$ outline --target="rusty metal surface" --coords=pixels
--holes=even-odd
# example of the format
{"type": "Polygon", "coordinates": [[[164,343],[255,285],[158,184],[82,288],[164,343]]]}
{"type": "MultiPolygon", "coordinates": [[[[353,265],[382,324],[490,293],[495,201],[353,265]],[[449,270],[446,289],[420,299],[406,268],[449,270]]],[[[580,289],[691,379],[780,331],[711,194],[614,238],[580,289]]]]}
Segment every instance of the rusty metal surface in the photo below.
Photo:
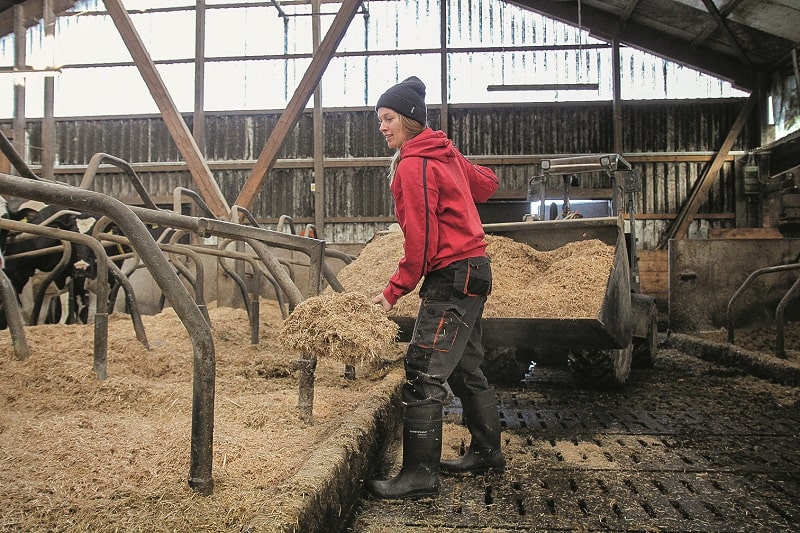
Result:
{"type": "MultiPolygon", "coordinates": [[[[728,308],[730,300],[750,274],[758,269],[793,263],[800,252],[800,240],[795,238],[777,239],[709,239],[701,241],[690,239],[671,240],[669,244],[669,321],[671,330],[677,332],[697,332],[717,329],[729,325],[728,308]]],[[[731,312],[736,328],[754,328],[775,324],[775,310],[783,297],[798,277],[797,271],[789,272],[777,272],[758,278],[738,299],[731,312]]],[[[800,312],[796,300],[787,310],[794,321],[800,312]]]]}
{"type": "MultiPolygon", "coordinates": [[[[438,499],[399,503],[364,500],[349,532],[457,530],[462,531],[773,531],[800,531],[800,441],[800,390],[751,377],[738,370],[718,366],[673,349],[663,350],[654,369],[632,371],[637,374],[623,391],[602,393],[576,389],[563,368],[536,368],[530,378],[518,386],[499,389],[503,440],[509,467],[503,476],[444,477],[438,499]]],[[[457,424],[461,417],[457,402],[446,410],[446,422],[457,424]]],[[[398,455],[391,449],[384,468],[391,473],[398,455]]]]}

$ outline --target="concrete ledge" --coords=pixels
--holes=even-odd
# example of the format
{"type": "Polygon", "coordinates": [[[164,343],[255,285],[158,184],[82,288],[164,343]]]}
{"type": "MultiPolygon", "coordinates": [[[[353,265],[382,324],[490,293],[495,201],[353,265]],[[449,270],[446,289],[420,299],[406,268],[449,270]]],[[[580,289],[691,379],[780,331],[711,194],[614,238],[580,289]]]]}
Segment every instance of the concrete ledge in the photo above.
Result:
{"type": "Polygon", "coordinates": [[[273,502],[265,502],[263,516],[251,522],[243,531],[309,533],[343,530],[352,517],[363,480],[369,476],[397,430],[401,419],[399,391],[405,377],[402,369],[395,369],[376,384],[370,397],[343,419],[341,426],[328,437],[323,444],[310,455],[301,469],[294,476],[279,487],[280,498],[273,502]]]}
{"type": "Polygon", "coordinates": [[[740,369],[754,376],[788,386],[800,386],[800,364],[780,358],[770,354],[745,350],[733,345],[713,342],[688,335],[672,333],[666,337],[666,346],[700,358],[704,360],[740,369]]]}

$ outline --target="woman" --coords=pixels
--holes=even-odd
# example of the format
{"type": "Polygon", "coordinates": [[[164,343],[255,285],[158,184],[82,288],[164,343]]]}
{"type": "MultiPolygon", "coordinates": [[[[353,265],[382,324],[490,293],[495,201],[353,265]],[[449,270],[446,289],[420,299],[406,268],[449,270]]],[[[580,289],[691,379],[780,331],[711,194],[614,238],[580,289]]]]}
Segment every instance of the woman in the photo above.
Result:
{"type": "Polygon", "coordinates": [[[480,368],[484,355],[481,343],[481,317],[492,282],[490,261],[485,252],[487,243],[475,202],[486,202],[498,187],[498,178],[490,169],[470,163],[443,133],[427,127],[424,84],[418,77],[411,77],[390,88],[379,98],[376,107],[381,131],[389,147],[396,150],[390,168],[391,188],[395,205],[395,215],[404,234],[404,255],[385,289],[372,300],[388,313],[401,297],[413,291],[424,277],[420,292],[421,302],[413,333],[404,361],[406,381],[402,389],[403,415],[403,467],[397,477],[384,481],[373,480],[366,483],[366,489],[373,497],[381,499],[418,498],[438,495],[440,471],[451,473],[503,472],[506,462],[500,449],[500,425],[495,393],[480,368]],[[471,441],[468,451],[459,460],[441,461],[442,405],[447,396],[447,384],[461,401],[471,441]]]}

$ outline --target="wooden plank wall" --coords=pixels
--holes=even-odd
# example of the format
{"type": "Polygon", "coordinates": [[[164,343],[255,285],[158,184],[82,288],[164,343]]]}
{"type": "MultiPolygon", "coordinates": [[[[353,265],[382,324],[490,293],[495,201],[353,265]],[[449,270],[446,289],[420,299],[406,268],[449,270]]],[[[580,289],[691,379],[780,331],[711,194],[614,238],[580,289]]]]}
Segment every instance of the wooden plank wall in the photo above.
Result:
{"type": "MultiPolygon", "coordinates": [[[[738,113],[744,99],[625,102],[623,117],[625,154],[642,174],[643,188],[637,199],[639,264],[642,291],[655,297],[661,307],[667,306],[669,293],[667,252],[654,250],[738,113]]],[[[496,170],[501,179],[501,192],[507,198],[525,197],[530,178],[539,172],[538,157],[556,154],[601,153],[612,150],[610,130],[612,107],[609,102],[571,102],[546,104],[450,105],[448,131],[460,151],[496,170]]],[[[325,113],[325,238],[336,244],[363,243],[393,220],[392,202],[385,173],[390,153],[376,127],[372,107],[347,109],[329,110],[325,113]]],[[[169,200],[175,187],[192,188],[192,180],[159,115],[122,117],[64,117],[56,120],[56,180],[78,184],[92,155],[101,151],[131,162],[151,196],[169,200]]],[[[259,150],[263,147],[280,114],[279,110],[207,113],[204,153],[228,202],[237,196],[259,150]]],[[[313,220],[315,201],[310,185],[313,180],[313,122],[311,113],[305,113],[288,137],[275,167],[250,211],[263,223],[270,224],[288,214],[300,225],[313,220]]],[[[736,174],[733,160],[727,162],[703,205],[693,233],[705,238],[704,232],[730,230],[734,224],[736,174]]],[[[126,176],[119,172],[99,172],[96,189],[119,198],[134,196],[126,176]]],[[[41,121],[27,121],[29,145],[25,158],[34,167],[41,162],[41,121]]],[[[758,143],[756,124],[747,127],[733,149],[743,152],[758,143]]],[[[440,111],[435,105],[428,111],[432,127],[440,127],[440,111]]],[[[596,190],[609,184],[592,181],[575,190],[596,190]]]]}
{"type": "Polygon", "coordinates": [[[665,313],[668,311],[669,295],[669,271],[668,250],[643,250],[639,249],[637,253],[640,278],[640,289],[642,293],[651,296],[655,298],[657,307],[660,311],[665,313]]]}

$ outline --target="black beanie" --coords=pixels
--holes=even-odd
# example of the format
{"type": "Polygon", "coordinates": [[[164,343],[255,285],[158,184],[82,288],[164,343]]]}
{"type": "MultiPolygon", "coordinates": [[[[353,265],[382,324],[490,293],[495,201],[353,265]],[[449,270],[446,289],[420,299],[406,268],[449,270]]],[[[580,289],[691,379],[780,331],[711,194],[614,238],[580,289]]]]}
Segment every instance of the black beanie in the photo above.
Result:
{"type": "Polygon", "coordinates": [[[427,116],[425,101],[425,96],[426,88],[423,82],[415,76],[412,76],[389,88],[378,100],[375,109],[386,107],[391,109],[424,125],[426,124],[427,116]]]}

